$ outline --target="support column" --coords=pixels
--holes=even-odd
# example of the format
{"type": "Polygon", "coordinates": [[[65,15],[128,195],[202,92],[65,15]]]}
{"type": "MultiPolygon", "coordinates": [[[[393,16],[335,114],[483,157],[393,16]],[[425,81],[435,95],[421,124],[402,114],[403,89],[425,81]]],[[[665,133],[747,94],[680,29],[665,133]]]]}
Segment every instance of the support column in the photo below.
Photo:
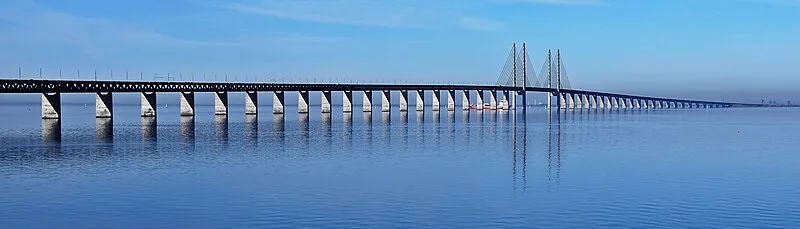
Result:
{"type": "Polygon", "coordinates": [[[610,99],[612,104],[611,108],[615,109],[619,109],[620,107],[619,100],[620,102],[619,98],[615,97],[611,97],[608,99],[610,99]]]}
{"type": "Polygon", "coordinates": [[[575,105],[574,95],[572,94],[567,94],[568,106],[569,109],[574,109],[576,104],[575,105]]]}
{"type": "Polygon", "coordinates": [[[257,115],[258,113],[258,100],[257,91],[246,91],[245,94],[245,114],[248,115],[257,115]]]}
{"type": "Polygon", "coordinates": [[[408,111],[408,94],[407,90],[401,90],[400,92],[400,96],[399,111],[408,111]]]}
{"type": "MultiPolygon", "coordinates": [[[[424,111],[424,97],[425,95],[424,90],[417,90],[415,95],[416,101],[415,106],[416,104],[416,111],[424,111]]],[[[435,92],[434,93],[435,95],[435,92]]]]}
{"type": "Polygon", "coordinates": [[[362,104],[362,111],[365,112],[372,112],[373,94],[373,92],[371,91],[363,91],[362,104]]]}
{"type": "Polygon", "coordinates": [[[319,94],[321,94],[320,99],[321,97],[321,113],[331,113],[331,102],[332,92],[330,91],[323,91],[319,94]]]}
{"type": "Polygon", "coordinates": [[[298,113],[302,114],[306,114],[309,113],[309,92],[307,91],[299,91],[298,94],[298,113]]]}
{"type": "Polygon", "coordinates": [[[605,105],[604,97],[602,96],[595,96],[596,104],[597,105],[596,108],[600,109],[604,109],[606,108],[605,105]]]}
{"type": "Polygon", "coordinates": [[[490,109],[492,110],[496,110],[497,108],[497,98],[496,100],[497,91],[495,90],[490,90],[490,95],[489,99],[490,109]]]}
{"type": "Polygon", "coordinates": [[[463,90],[462,97],[462,109],[465,110],[469,110],[470,108],[469,94],[469,90],[463,90]]]}
{"type": "Polygon", "coordinates": [[[61,99],[60,92],[56,92],[54,93],[42,93],[42,119],[60,119],[61,109],[61,99]]]}
{"type": "MultiPolygon", "coordinates": [[[[180,101],[181,99],[180,112],[181,112],[180,116],[194,116],[194,92],[181,92],[181,96],[180,101]]],[[[146,94],[142,93],[142,117],[156,117],[155,107],[153,110],[153,116],[145,116],[144,107],[146,94]]],[[[154,93],[150,96],[152,96],[153,100],[151,104],[154,108],[156,104],[156,93],[154,93]]]]}
{"type": "Polygon", "coordinates": [[[343,102],[342,104],[343,108],[343,113],[352,113],[353,109],[352,100],[352,91],[343,91],[343,98],[342,96],[343,102]]]}
{"type": "Polygon", "coordinates": [[[448,90],[447,93],[447,110],[450,111],[455,111],[455,104],[454,100],[455,96],[455,90],[448,90]]]}
{"type": "Polygon", "coordinates": [[[567,108],[566,93],[557,93],[559,98],[558,97],[560,109],[562,109],[566,110],[567,108]]]}
{"type": "Polygon", "coordinates": [[[441,91],[439,90],[434,90],[432,93],[432,111],[440,111],[440,105],[441,99],[440,101],[441,91]]]}
{"type": "Polygon", "coordinates": [[[574,99],[576,106],[575,104],[575,109],[582,109],[583,107],[582,95],[580,94],[576,94],[574,95],[574,99]]]}
{"type": "MultiPolygon", "coordinates": [[[[503,91],[503,96],[501,104],[504,111],[505,110],[509,110],[510,108],[510,92],[506,90],[507,91],[503,91]]],[[[548,104],[551,98],[549,96],[548,99],[548,104]]],[[[547,94],[550,96],[552,96],[551,92],[547,94]]]]}
{"type": "Polygon", "coordinates": [[[285,95],[284,91],[274,91],[273,94],[273,101],[272,105],[273,109],[273,114],[284,114],[285,110],[285,95]]]}
{"type": "Polygon", "coordinates": [[[636,109],[641,109],[641,107],[640,100],[638,99],[631,99],[632,105],[633,103],[633,108],[636,109]]]}
{"type": "Polygon", "coordinates": [[[476,96],[477,110],[481,110],[480,111],[484,110],[484,98],[483,100],[484,95],[484,91],[482,90],[477,90],[476,96]]]}
{"type": "Polygon", "coordinates": [[[96,93],[96,118],[112,118],[113,112],[113,99],[112,92],[108,92],[104,93],[103,92],[100,92],[96,93]]]}
{"type": "Polygon", "coordinates": [[[215,115],[227,115],[228,113],[228,95],[227,91],[218,91],[216,92],[215,93],[215,115]]]}
{"type": "MultiPolygon", "coordinates": [[[[141,117],[156,117],[157,113],[157,97],[155,92],[148,93],[146,92],[142,92],[141,95],[141,117]]],[[[193,93],[192,95],[192,102],[193,100],[193,93]]],[[[183,115],[183,112],[180,113],[183,115]]],[[[183,109],[180,110],[183,111],[183,109]]],[[[193,106],[193,101],[192,104],[193,106]]],[[[181,108],[183,107],[182,105],[181,108]]]]}
{"type": "Polygon", "coordinates": [[[382,112],[390,112],[391,110],[391,106],[390,102],[391,100],[390,91],[386,90],[385,90],[381,92],[382,103],[381,104],[382,108],[382,112]]]}

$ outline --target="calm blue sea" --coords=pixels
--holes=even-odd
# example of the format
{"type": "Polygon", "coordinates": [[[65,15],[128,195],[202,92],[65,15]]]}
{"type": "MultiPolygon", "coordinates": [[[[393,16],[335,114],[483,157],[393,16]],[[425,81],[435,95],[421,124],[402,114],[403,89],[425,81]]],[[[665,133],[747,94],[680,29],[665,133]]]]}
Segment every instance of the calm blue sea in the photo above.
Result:
{"type": "Polygon", "coordinates": [[[784,108],[632,111],[581,111],[551,114],[540,108],[532,108],[526,112],[402,112],[343,115],[340,111],[325,117],[313,106],[311,116],[299,115],[289,106],[285,116],[273,116],[269,106],[262,106],[260,117],[245,117],[242,106],[233,106],[227,119],[213,115],[213,106],[198,106],[195,119],[179,117],[177,106],[160,107],[158,120],[139,118],[139,105],[116,105],[114,122],[94,119],[94,104],[64,104],[62,123],[40,120],[39,104],[0,104],[0,228],[341,228],[502,228],[587,227],[799,228],[800,220],[800,110],[784,108]]]}

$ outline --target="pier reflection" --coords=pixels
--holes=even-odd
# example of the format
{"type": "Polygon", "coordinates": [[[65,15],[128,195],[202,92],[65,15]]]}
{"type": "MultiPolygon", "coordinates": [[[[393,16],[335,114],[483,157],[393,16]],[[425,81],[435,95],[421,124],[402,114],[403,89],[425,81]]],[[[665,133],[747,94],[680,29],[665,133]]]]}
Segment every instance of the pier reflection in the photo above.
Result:
{"type": "Polygon", "coordinates": [[[283,143],[285,139],[285,121],[284,114],[273,114],[273,124],[272,122],[274,136],[279,142],[283,143]]]}
{"type": "Polygon", "coordinates": [[[141,131],[142,141],[145,142],[155,142],[157,139],[157,119],[154,117],[141,117],[141,131]]]}
{"type": "Polygon", "coordinates": [[[180,131],[182,140],[186,142],[194,142],[195,138],[195,120],[194,116],[181,116],[180,119],[180,131]]]}
{"type": "Polygon", "coordinates": [[[42,119],[42,127],[41,131],[43,143],[60,143],[61,139],[61,121],[58,119],[42,119]]]}
{"type": "Polygon", "coordinates": [[[98,143],[109,143],[113,141],[113,122],[111,118],[96,118],[96,139],[98,143]]]}
{"type": "Polygon", "coordinates": [[[245,140],[246,144],[250,144],[250,145],[259,143],[258,142],[258,115],[249,114],[245,116],[245,140]]]}
{"type": "Polygon", "coordinates": [[[343,127],[344,139],[346,139],[348,143],[352,143],[353,127],[353,116],[351,112],[347,112],[343,114],[343,127]]]}
{"type": "Polygon", "coordinates": [[[560,179],[561,157],[561,116],[560,112],[548,112],[548,132],[547,155],[547,162],[548,180],[555,179],[558,183],[560,179]],[[555,164],[555,177],[553,174],[553,164],[555,164]],[[553,162],[555,159],[555,163],[553,162]]]}
{"type": "Polygon", "coordinates": [[[303,143],[303,145],[307,147],[309,142],[309,136],[310,138],[309,131],[309,115],[308,113],[304,113],[302,114],[298,114],[298,125],[299,135],[303,143]]]}
{"type": "Polygon", "coordinates": [[[363,120],[362,120],[366,141],[367,139],[368,145],[366,146],[372,147],[373,135],[373,123],[372,112],[364,112],[362,116],[363,116],[363,120]]]}
{"type": "Polygon", "coordinates": [[[222,143],[227,143],[228,139],[228,126],[229,128],[228,120],[228,116],[226,115],[215,115],[215,134],[217,141],[221,142],[222,143]]]}
{"type": "Polygon", "coordinates": [[[322,136],[324,140],[326,146],[330,146],[332,143],[332,125],[331,120],[332,122],[332,117],[331,113],[323,113],[321,117],[321,124],[322,136]]]}

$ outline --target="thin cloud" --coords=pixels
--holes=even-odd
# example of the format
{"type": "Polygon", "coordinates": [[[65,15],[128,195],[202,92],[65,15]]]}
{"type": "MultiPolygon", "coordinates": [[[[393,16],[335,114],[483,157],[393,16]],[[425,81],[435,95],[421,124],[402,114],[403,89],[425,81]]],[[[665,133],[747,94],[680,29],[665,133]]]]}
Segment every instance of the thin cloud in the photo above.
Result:
{"type": "Polygon", "coordinates": [[[600,0],[496,0],[501,2],[518,3],[542,4],[558,5],[577,6],[603,5],[607,2],[600,0]]]}
{"type": "Polygon", "coordinates": [[[253,14],[276,18],[301,21],[335,24],[401,28],[410,28],[423,27],[427,21],[435,19],[438,15],[413,1],[404,2],[398,1],[341,0],[324,1],[314,0],[271,0],[271,1],[219,3],[211,3],[207,5],[223,9],[237,11],[243,13],[253,14]]]}
{"type": "Polygon", "coordinates": [[[2,33],[7,34],[3,39],[14,39],[24,42],[35,42],[64,44],[79,47],[87,54],[94,56],[101,56],[115,49],[126,46],[187,46],[210,45],[229,45],[225,43],[201,41],[183,39],[160,33],[155,31],[137,27],[109,20],[85,17],[54,10],[30,0],[0,1],[0,21],[8,22],[11,26],[2,33]]]}
{"type": "Polygon", "coordinates": [[[488,32],[500,30],[504,27],[502,23],[495,21],[483,18],[471,17],[462,17],[455,22],[459,27],[471,30],[482,31],[486,31],[488,32]]]}
{"type": "Polygon", "coordinates": [[[463,9],[469,5],[461,1],[434,1],[412,0],[384,0],[380,1],[368,0],[271,0],[269,1],[208,2],[203,4],[215,8],[279,19],[339,25],[378,27],[401,29],[427,29],[454,26],[465,29],[483,31],[490,31],[502,27],[501,23],[477,17],[464,15],[463,9]]]}

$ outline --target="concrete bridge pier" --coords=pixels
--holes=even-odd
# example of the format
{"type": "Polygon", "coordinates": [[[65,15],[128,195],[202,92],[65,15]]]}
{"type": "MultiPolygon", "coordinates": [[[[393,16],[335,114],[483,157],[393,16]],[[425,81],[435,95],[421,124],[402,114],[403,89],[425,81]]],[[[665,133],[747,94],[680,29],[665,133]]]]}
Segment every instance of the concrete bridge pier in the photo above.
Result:
{"type": "Polygon", "coordinates": [[[343,113],[352,113],[353,109],[352,100],[352,91],[343,91],[342,94],[343,94],[342,98],[343,102],[342,104],[343,108],[343,113]]]}
{"type": "Polygon", "coordinates": [[[298,113],[301,114],[308,114],[309,112],[309,92],[307,91],[299,91],[298,94],[298,113]]]}
{"type": "Polygon", "coordinates": [[[476,93],[476,98],[477,110],[479,111],[483,111],[484,109],[484,91],[482,90],[477,90],[476,93]]]}
{"type": "Polygon", "coordinates": [[[228,92],[226,91],[218,91],[216,92],[215,93],[215,115],[227,115],[228,113],[228,92]]]}
{"type": "Polygon", "coordinates": [[[638,99],[631,99],[631,100],[633,104],[633,108],[636,109],[641,109],[641,107],[640,100],[638,99]]]}
{"type": "Polygon", "coordinates": [[[372,91],[363,91],[362,104],[362,111],[365,112],[372,112],[373,96],[373,95],[372,91]]]}
{"type": "MultiPolygon", "coordinates": [[[[179,108],[180,116],[194,116],[195,112],[195,92],[180,92],[180,103],[179,108]]],[[[142,94],[143,113],[143,117],[155,117],[155,112],[154,107],[152,111],[152,116],[145,116],[145,109],[144,104],[146,104],[145,99],[146,94],[142,94]]],[[[146,103],[151,107],[156,106],[155,99],[156,97],[154,92],[152,95],[152,103],[146,103]]]]}
{"type": "Polygon", "coordinates": [[[596,108],[599,109],[605,109],[604,98],[603,96],[594,96],[595,98],[596,104],[596,108]]]}
{"type": "MultiPolygon", "coordinates": [[[[501,101],[501,105],[503,110],[509,110],[510,108],[510,92],[508,91],[503,91],[503,100],[501,101]]],[[[549,106],[551,98],[552,98],[552,93],[548,93],[548,108],[550,108],[549,106]]]]}
{"type": "Polygon", "coordinates": [[[60,119],[61,109],[61,95],[58,91],[53,93],[42,93],[42,119],[60,119]]]}
{"type": "Polygon", "coordinates": [[[274,91],[273,94],[273,100],[272,104],[273,110],[273,114],[284,114],[285,110],[285,95],[284,91],[274,91]]]}
{"type": "Polygon", "coordinates": [[[470,90],[463,90],[462,97],[462,110],[466,110],[466,111],[470,110],[469,91],[470,90]]]}
{"type": "Polygon", "coordinates": [[[441,99],[440,101],[441,91],[439,90],[434,90],[432,93],[432,111],[440,111],[440,105],[441,99]]]}
{"type": "Polygon", "coordinates": [[[258,113],[258,100],[257,91],[246,91],[245,94],[245,114],[248,115],[257,115],[258,113]]]}
{"type": "Polygon", "coordinates": [[[455,94],[456,94],[455,90],[448,90],[447,93],[447,111],[455,111],[455,104],[454,99],[455,101],[455,94]]]}
{"type": "Polygon", "coordinates": [[[582,95],[583,105],[584,108],[587,109],[591,109],[593,104],[592,103],[589,98],[591,96],[583,94],[585,95],[582,95]]]}
{"type": "Polygon", "coordinates": [[[96,92],[96,118],[112,118],[113,114],[113,99],[112,92],[96,92]]]}
{"type": "Polygon", "coordinates": [[[321,113],[331,113],[331,104],[332,92],[330,91],[323,91],[319,94],[321,94],[320,99],[321,97],[321,113]]]}
{"type": "Polygon", "coordinates": [[[381,108],[382,112],[391,112],[391,106],[390,102],[391,100],[390,91],[386,90],[385,90],[381,92],[381,100],[382,98],[381,108]]]}
{"type": "Polygon", "coordinates": [[[619,98],[620,102],[620,108],[623,109],[628,109],[629,107],[628,103],[628,99],[626,98],[619,98]]]}
{"type": "MultiPolygon", "coordinates": [[[[416,90],[416,96],[415,94],[416,101],[415,105],[416,107],[416,111],[424,111],[424,107],[425,91],[423,90],[416,90]]],[[[433,96],[436,97],[435,95],[433,96]]],[[[433,93],[435,94],[435,92],[433,93]]]]}
{"type": "Polygon", "coordinates": [[[571,94],[566,94],[567,100],[567,108],[571,109],[575,109],[575,99],[573,95],[571,94]]]}
{"type": "Polygon", "coordinates": [[[582,94],[575,94],[574,98],[576,103],[575,105],[575,109],[581,109],[585,108],[583,106],[582,94]]]}
{"type": "MultiPolygon", "coordinates": [[[[156,117],[157,113],[157,97],[155,92],[142,92],[141,95],[141,117],[156,117]]],[[[182,92],[182,100],[184,94],[182,92]]],[[[192,101],[193,99],[193,93],[192,95],[192,101]]],[[[181,115],[183,115],[183,112],[181,112],[181,115]]],[[[180,110],[183,111],[183,109],[180,110]]]]}
{"type": "Polygon", "coordinates": [[[492,110],[496,110],[497,108],[497,98],[496,100],[497,91],[495,90],[490,90],[490,95],[489,99],[490,109],[492,110]]]}
{"type": "Polygon", "coordinates": [[[610,97],[609,99],[612,105],[611,106],[612,109],[618,109],[620,108],[619,99],[620,98],[614,97],[610,97]]]}
{"type": "Polygon", "coordinates": [[[400,90],[400,96],[399,111],[403,112],[403,111],[407,112],[408,110],[408,91],[406,90],[400,90]]]}
{"type": "Polygon", "coordinates": [[[560,109],[566,110],[567,108],[566,93],[557,93],[558,95],[558,105],[560,109]]]}

